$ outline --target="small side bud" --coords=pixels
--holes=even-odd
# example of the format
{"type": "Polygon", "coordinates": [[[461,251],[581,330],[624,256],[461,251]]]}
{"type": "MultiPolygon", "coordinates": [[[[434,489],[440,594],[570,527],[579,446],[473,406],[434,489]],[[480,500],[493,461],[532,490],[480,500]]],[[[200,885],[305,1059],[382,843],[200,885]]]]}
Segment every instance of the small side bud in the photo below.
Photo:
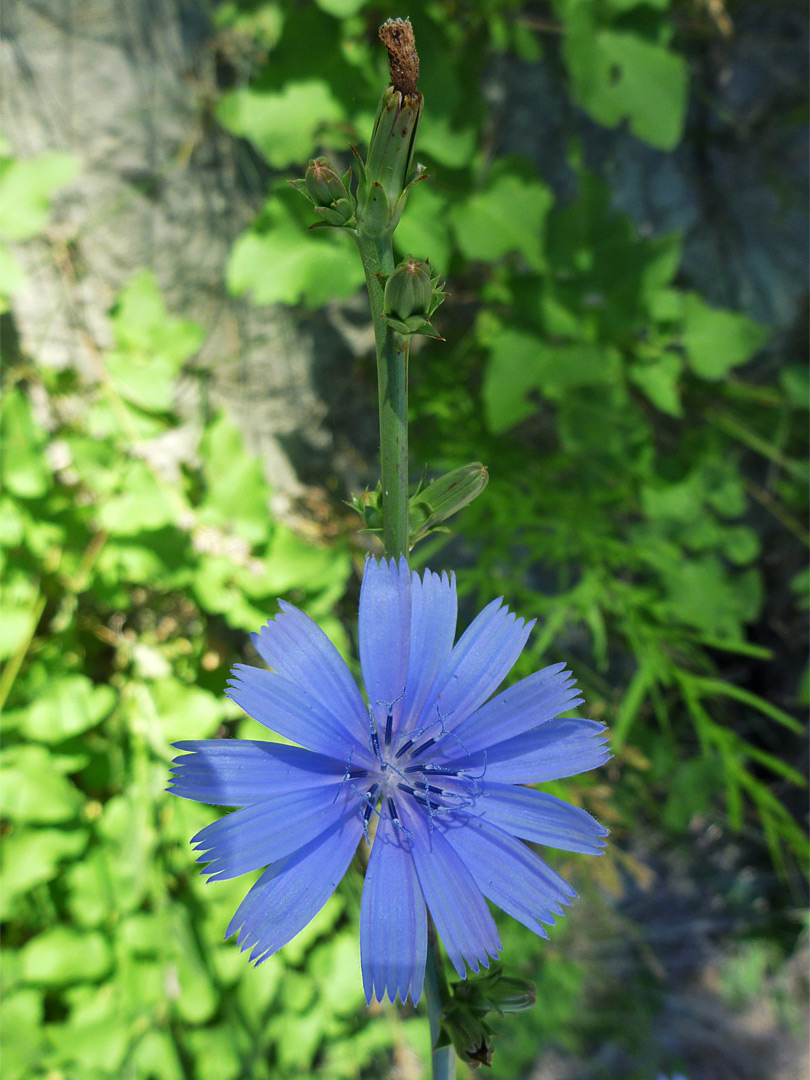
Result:
{"type": "Polygon", "coordinates": [[[384,317],[390,326],[401,335],[419,333],[435,337],[439,336],[428,322],[446,295],[438,282],[438,275],[431,277],[429,263],[409,256],[395,268],[386,281],[384,293],[384,317]]]}
{"type": "Polygon", "coordinates": [[[362,517],[366,530],[375,533],[381,533],[383,528],[382,499],[381,485],[379,484],[374,491],[366,491],[359,495],[353,496],[350,505],[362,517]]]}
{"type": "Polygon", "coordinates": [[[310,161],[304,179],[290,181],[291,186],[307,197],[321,218],[320,224],[342,227],[351,223],[355,213],[356,203],[350,191],[351,177],[351,168],[341,177],[332,163],[323,156],[310,161]]]}
{"type": "Polygon", "coordinates": [[[450,532],[442,523],[472,502],[484,489],[488,482],[488,472],[485,466],[479,462],[473,462],[453,470],[433,481],[423,488],[422,483],[409,502],[410,540],[412,546],[419,540],[435,532],[450,532]]]}

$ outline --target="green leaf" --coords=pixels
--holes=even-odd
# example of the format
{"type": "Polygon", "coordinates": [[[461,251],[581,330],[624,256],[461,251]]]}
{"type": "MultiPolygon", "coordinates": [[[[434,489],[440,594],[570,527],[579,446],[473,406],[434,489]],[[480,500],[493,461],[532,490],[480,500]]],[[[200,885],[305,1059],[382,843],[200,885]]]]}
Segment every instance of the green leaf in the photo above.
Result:
{"type": "Polygon", "coordinates": [[[79,862],[71,866],[65,874],[64,881],[69,893],[68,907],[72,915],[73,921],[80,928],[94,928],[100,926],[118,907],[112,880],[110,863],[115,853],[106,847],[93,850],[79,862]]]}
{"type": "Polygon", "coordinates": [[[145,531],[157,530],[175,523],[174,495],[180,500],[180,493],[170,492],[168,484],[161,483],[145,463],[138,460],[131,460],[122,468],[120,477],[124,490],[101,503],[98,510],[97,518],[100,528],[116,536],[136,536],[145,531]]]}
{"type": "Polygon", "coordinates": [[[87,833],[83,831],[64,831],[56,829],[16,829],[4,838],[4,851],[2,905],[5,911],[1,918],[8,918],[15,899],[38,885],[51,880],[56,875],[60,862],[79,855],[87,844],[87,833]]]}
{"type": "Polygon", "coordinates": [[[417,150],[419,154],[426,153],[437,162],[449,169],[462,169],[469,165],[476,151],[478,140],[478,130],[472,126],[456,128],[448,117],[428,110],[424,114],[420,122],[417,150]]]}
{"type": "Polygon", "coordinates": [[[739,638],[743,636],[743,627],[757,618],[762,602],[762,582],[760,573],[754,569],[730,576],[715,555],[691,559],[682,557],[666,571],[665,577],[668,596],[666,606],[669,616],[697,629],[703,633],[721,638],[739,638]]]}
{"type": "Polygon", "coordinates": [[[154,274],[148,270],[136,275],[120,293],[111,317],[112,326],[119,349],[105,355],[105,363],[117,390],[126,400],[147,411],[164,412],[170,410],[174,394],[174,382],[185,361],[198,351],[205,337],[203,329],[197,323],[169,316],[154,274]]]}
{"type": "Polygon", "coordinates": [[[2,804],[2,816],[20,823],[56,823],[74,820],[84,801],[83,796],[73,784],[62,775],[62,771],[74,768],[70,759],[54,757],[40,746],[12,746],[5,749],[0,756],[0,800],[2,804]]]}
{"type": "Polygon", "coordinates": [[[21,263],[5,244],[0,241],[0,314],[8,310],[8,299],[24,287],[27,281],[27,277],[21,263]]]}
{"type": "Polygon", "coordinates": [[[691,368],[698,375],[707,380],[718,380],[727,375],[730,370],[748,361],[768,339],[769,333],[765,327],[744,315],[711,307],[696,294],[692,293],[685,298],[683,336],[683,345],[691,368]]]}
{"type": "Polygon", "coordinates": [[[57,152],[43,154],[27,160],[5,160],[0,168],[0,234],[10,241],[21,241],[34,236],[42,231],[49,219],[51,199],[56,190],[73,180],[79,171],[79,161],[73,155],[57,152]]]}
{"type": "Polygon", "coordinates": [[[32,988],[4,995],[3,1006],[3,1039],[2,1070],[3,1080],[29,1080],[38,1069],[42,1052],[45,1048],[45,1034],[42,1023],[43,1015],[42,993],[32,988]]]}
{"type": "Polygon", "coordinates": [[[546,217],[554,201],[552,191],[539,180],[520,175],[513,171],[505,171],[494,177],[483,191],[473,194],[465,203],[451,207],[449,218],[454,230],[459,248],[468,259],[493,262],[514,251],[522,254],[531,269],[539,270],[545,267],[544,237],[546,217]]]}
{"type": "Polygon", "coordinates": [[[216,109],[216,118],[231,133],[251,140],[272,167],[280,169],[299,164],[311,155],[315,147],[318,133],[321,129],[341,123],[345,118],[343,107],[333,95],[327,81],[313,79],[296,82],[288,82],[280,92],[272,92],[246,87],[223,94],[216,109]]]}
{"type": "Polygon", "coordinates": [[[106,938],[98,932],[82,933],[67,926],[56,926],[40,934],[23,947],[20,952],[23,977],[27,982],[49,986],[58,986],[85,981],[97,981],[107,974],[112,965],[112,954],[106,938]]]}
{"type": "Polygon", "coordinates": [[[394,245],[398,254],[403,257],[411,253],[418,258],[429,259],[432,269],[442,275],[446,275],[449,269],[452,245],[448,219],[448,202],[427,183],[423,182],[416,185],[409,194],[407,208],[394,234],[394,245]]]}
{"type": "Polygon", "coordinates": [[[688,68],[684,58],[657,44],[630,33],[608,29],[597,29],[590,10],[580,4],[568,21],[564,47],[564,54],[571,78],[573,97],[597,122],[611,129],[626,119],[632,134],[660,150],[672,150],[682,138],[688,92],[688,68]]]}
{"type": "Polygon", "coordinates": [[[317,5],[328,14],[341,19],[357,14],[362,9],[367,0],[316,0],[317,5]]]}
{"type": "Polygon", "coordinates": [[[195,1080],[238,1080],[243,1076],[240,1056],[234,1044],[234,1031],[231,1025],[222,1024],[188,1032],[187,1042],[196,1058],[195,1080]]]}
{"type": "Polygon", "coordinates": [[[212,694],[198,687],[186,684],[175,678],[169,677],[158,680],[151,688],[155,711],[159,718],[160,726],[167,743],[190,739],[204,739],[213,735],[225,717],[225,696],[212,694]]]}
{"type": "Polygon", "coordinates": [[[348,236],[336,235],[339,230],[321,229],[309,234],[305,226],[279,197],[272,195],[258,224],[238,237],[231,250],[227,270],[227,286],[236,296],[251,291],[253,303],[262,304],[284,303],[289,305],[303,303],[312,308],[354,295],[364,280],[362,265],[348,236]]]}
{"type": "Polygon", "coordinates": [[[197,938],[190,925],[188,912],[176,905],[171,912],[171,939],[173,943],[180,994],[176,1002],[176,1008],[181,1017],[190,1024],[199,1025],[209,1020],[216,1010],[219,996],[216,988],[212,982],[200,950],[197,938]]]}
{"type": "Polygon", "coordinates": [[[628,369],[628,377],[658,409],[672,416],[679,417],[683,415],[678,385],[683,365],[679,358],[671,353],[667,353],[649,363],[632,363],[628,369]]]}
{"type": "Polygon", "coordinates": [[[13,494],[26,499],[38,498],[45,494],[51,484],[51,471],[43,454],[48,435],[34,423],[29,401],[17,386],[12,386],[4,392],[0,417],[3,444],[2,465],[2,479],[4,487],[13,494]]]}
{"type": "Polygon", "coordinates": [[[531,395],[557,401],[581,387],[613,383],[619,374],[619,356],[614,350],[585,343],[551,345],[535,335],[505,329],[493,334],[489,348],[490,358],[485,374],[482,393],[489,427],[495,434],[504,431],[537,411],[537,404],[531,400],[531,395]]]}
{"type": "Polygon", "coordinates": [[[116,695],[110,686],[103,685],[95,686],[85,675],[71,674],[54,680],[33,702],[20,724],[20,730],[32,740],[49,743],[59,742],[93,727],[109,714],[116,702],[116,695]]]}
{"type": "Polygon", "coordinates": [[[199,522],[222,527],[240,536],[253,545],[266,541],[274,529],[269,508],[269,492],[260,461],[245,450],[241,433],[234,423],[224,414],[216,418],[207,428],[200,446],[205,484],[205,493],[199,508],[199,522]]]}
{"type": "Polygon", "coordinates": [[[0,624],[0,660],[4,660],[11,656],[28,641],[35,629],[34,623],[42,613],[42,604],[36,584],[24,573],[13,570],[7,570],[4,566],[3,609],[0,624]]]}

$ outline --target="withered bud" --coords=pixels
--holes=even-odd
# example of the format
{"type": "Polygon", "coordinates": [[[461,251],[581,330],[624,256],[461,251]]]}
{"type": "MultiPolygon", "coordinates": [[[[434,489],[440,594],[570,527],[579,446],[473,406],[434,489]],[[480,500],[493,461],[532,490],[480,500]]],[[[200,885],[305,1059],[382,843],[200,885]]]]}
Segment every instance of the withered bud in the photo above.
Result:
{"type": "Polygon", "coordinates": [[[394,88],[404,94],[416,94],[419,71],[419,59],[416,50],[413,29],[409,19],[390,19],[380,27],[379,37],[387,48],[391,81],[394,88]]]}

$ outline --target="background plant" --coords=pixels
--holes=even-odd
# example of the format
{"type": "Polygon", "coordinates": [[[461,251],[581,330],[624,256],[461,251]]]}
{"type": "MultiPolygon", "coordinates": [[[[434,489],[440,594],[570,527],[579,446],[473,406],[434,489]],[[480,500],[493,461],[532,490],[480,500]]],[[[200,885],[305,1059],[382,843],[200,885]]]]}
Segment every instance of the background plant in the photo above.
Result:
{"type": "MultiPolygon", "coordinates": [[[[456,538],[434,538],[415,553],[431,565],[463,566],[470,611],[495,595],[545,618],[515,677],[550,659],[572,663],[595,716],[612,724],[618,756],[611,783],[582,788],[581,796],[618,841],[602,867],[599,895],[631,898],[649,884],[648,849],[691,848],[713,828],[734,830],[754,876],[728,872],[721,895],[733,929],[725,948],[720,984],[731,1002],[771,993],[789,1030],[797,1015],[779,973],[798,931],[786,911],[804,903],[796,866],[805,863],[797,704],[807,696],[789,642],[806,594],[806,373],[768,326],[702,298],[684,273],[679,235],[647,236],[613,207],[610,188],[575,137],[566,146],[571,189],[567,202],[527,159],[492,156],[492,117],[480,86],[493,62],[559,63],[574,102],[601,126],[627,125],[635,138],[669,151],[683,135],[693,40],[682,6],[579,2],[534,8],[494,0],[486,5],[412,5],[428,105],[418,147],[432,180],[415,188],[396,236],[399,254],[428,255],[452,294],[436,319],[447,344],[426,342],[412,358],[412,479],[427,460],[444,470],[480,458],[498,479],[462,518],[456,538]]],[[[306,608],[344,649],[352,632],[354,524],[347,522],[316,544],[265,513],[271,491],[232,422],[199,399],[192,416],[178,411],[177,376],[193,374],[204,331],[166,309],[153,276],[134,277],[109,313],[113,345],[96,349],[92,371],[48,369],[4,332],[4,494],[0,511],[5,583],[2,636],[4,883],[4,1077],[376,1077],[427,1052],[421,1023],[391,1009],[369,1022],[360,995],[355,942],[359,893],[346,886],[285,953],[254,972],[220,936],[244,885],[203,888],[185,841],[204,821],[192,805],[169,805],[163,794],[170,741],[238,731],[241,720],[221,693],[229,667],[281,594],[306,608]],[[166,452],[174,439],[193,447],[192,466],[166,452]]],[[[214,104],[215,121],[250,142],[270,176],[265,207],[232,249],[227,283],[257,301],[296,305],[304,321],[323,303],[354,297],[363,273],[341,236],[306,235],[307,207],[285,183],[311,155],[337,152],[369,131],[384,62],[373,43],[377,24],[390,13],[352,0],[315,3],[225,3],[212,14],[234,84],[214,104]]],[[[496,1054],[494,1076],[524,1076],[545,1044],[588,1056],[607,1040],[617,1041],[631,1061],[609,1075],[644,1077],[674,1066],[653,1036],[663,987],[643,964],[623,981],[615,953],[577,947],[578,935],[562,927],[549,946],[512,927],[507,953],[521,956],[545,1006],[514,1021],[496,1054]]],[[[0,169],[0,233],[14,245],[44,228],[49,196],[76,175],[80,163],[56,156],[17,163],[7,153],[0,169]]],[[[605,903],[600,926],[610,942],[647,940],[618,900],[605,903]]],[[[356,394],[366,396],[373,429],[374,377],[355,366],[356,394]]],[[[695,34],[721,33],[702,17],[695,34]]]]}

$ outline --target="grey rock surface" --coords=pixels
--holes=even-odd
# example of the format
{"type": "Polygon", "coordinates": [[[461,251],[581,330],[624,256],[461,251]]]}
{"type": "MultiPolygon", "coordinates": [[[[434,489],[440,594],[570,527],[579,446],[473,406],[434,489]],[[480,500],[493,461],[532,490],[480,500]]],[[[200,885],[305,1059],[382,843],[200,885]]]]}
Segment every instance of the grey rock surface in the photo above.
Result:
{"type": "Polygon", "coordinates": [[[293,313],[282,307],[260,308],[226,294],[225,263],[232,242],[258,211],[267,177],[248,149],[210,121],[210,104],[215,98],[215,58],[205,4],[176,0],[36,0],[11,0],[5,5],[2,63],[5,74],[3,127],[16,153],[25,159],[46,150],[67,150],[79,156],[82,173],[56,199],[52,224],[44,238],[21,247],[19,254],[30,277],[30,286],[15,297],[12,312],[23,349],[42,363],[92,372],[100,349],[111,343],[107,312],[120,289],[142,268],[155,272],[171,313],[199,321],[207,332],[205,345],[190,367],[205,377],[187,381],[180,389],[193,443],[195,409],[200,382],[210,383],[210,402],[226,405],[245,433],[249,447],[262,456],[278,501],[274,509],[283,514],[303,488],[281,441],[291,433],[318,452],[327,451],[332,438],[323,422],[327,410],[313,384],[313,343],[298,331],[293,313]]]}

